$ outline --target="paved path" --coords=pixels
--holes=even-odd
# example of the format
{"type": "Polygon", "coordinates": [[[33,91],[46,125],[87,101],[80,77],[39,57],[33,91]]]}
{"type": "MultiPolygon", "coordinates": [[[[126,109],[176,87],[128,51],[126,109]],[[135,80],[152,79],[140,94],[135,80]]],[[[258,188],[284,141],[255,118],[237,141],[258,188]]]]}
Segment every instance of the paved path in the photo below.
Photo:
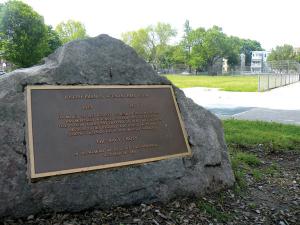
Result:
{"type": "Polygon", "coordinates": [[[265,92],[232,92],[220,91],[215,88],[187,88],[183,89],[186,95],[194,100],[198,104],[203,106],[222,118],[232,118],[252,120],[259,120],[270,121],[300,125],[300,82],[265,92]]]}

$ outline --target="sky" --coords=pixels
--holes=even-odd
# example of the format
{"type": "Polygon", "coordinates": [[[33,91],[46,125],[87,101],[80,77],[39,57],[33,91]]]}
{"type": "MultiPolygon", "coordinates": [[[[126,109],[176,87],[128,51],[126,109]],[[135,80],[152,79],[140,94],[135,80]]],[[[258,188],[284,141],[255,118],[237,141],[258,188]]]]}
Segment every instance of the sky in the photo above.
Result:
{"type": "Polygon", "coordinates": [[[300,31],[299,27],[300,9],[300,0],[74,0],[23,0],[28,4],[36,11],[44,17],[45,23],[54,27],[60,22],[70,19],[82,22],[85,26],[89,36],[96,36],[100,34],[105,33],[116,38],[121,38],[121,34],[125,32],[139,29],[150,25],[154,25],[158,22],[170,23],[178,32],[178,39],[182,35],[184,21],[189,20],[192,28],[196,28],[200,27],[209,28],[215,25],[222,27],[224,33],[242,38],[258,40],[264,49],[270,50],[278,45],[290,44],[296,47],[300,47],[300,31]]]}

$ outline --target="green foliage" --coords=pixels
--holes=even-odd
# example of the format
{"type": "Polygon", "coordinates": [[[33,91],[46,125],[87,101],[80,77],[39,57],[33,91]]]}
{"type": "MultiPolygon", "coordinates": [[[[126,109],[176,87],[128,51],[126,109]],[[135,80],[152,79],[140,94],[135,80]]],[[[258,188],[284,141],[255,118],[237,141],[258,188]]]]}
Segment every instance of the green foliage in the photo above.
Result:
{"type": "Polygon", "coordinates": [[[199,71],[203,70],[206,67],[207,63],[203,54],[202,50],[204,49],[203,44],[205,35],[205,31],[206,32],[204,28],[198,28],[194,30],[193,30],[189,33],[188,40],[191,44],[191,53],[190,58],[188,62],[188,66],[189,65],[193,68],[198,70],[199,71]]]}
{"type": "Polygon", "coordinates": [[[181,62],[189,67],[189,71],[191,74],[191,71],[192,65],[190,61],[191,59],[191,52],[193,45],[191,37],[192,28],[190,25],[189,20],[186,20],[184,26],[184,35],[180,45],[178,45],[182,50],[181,52],[177,52],[181,54],[181,58],[182,60],[181,62]]]}
{"type": "Polygon", "coordinates": [[[43,17],[34,11],[31,7],[24,3],[20,1],[16,1],[12,0],[14,1],[9,1],[0,7],[0,27],[1,45],[1,49],[3,53],[3,57],[7,60],[13,63],[19,67],[28,67],[33,65],[39,62],[46,54],[50,52],[48,44],[48,38],[47,36],[48,32],[43,20],[43,17]]]}
{"type": "Polygon", "coordinates": [[[240,53],[244,53],[245,55],[245,64],[246,66],[250,66],[251,64],[252,51],[262,51],[263,49],[258,41],[247,39],[241,39],[240,48],[240,53]]]}
{"type": "Polygon", "coordinates": [[[84,25],[81,22],[72,20],[67,20],[69,21],[59,23],[54,30],[58,33],[59,37],[63,44],[75,40],[87,38],[86,30],[84,25]]]}
{"type": "Polygon", "coordinates": [[[230,36],[229,38],[228,36],[227,42],[226,57],[228,61],[227,60],[228,65],[232,67],[235,66],[240,65],[240,54],[244,52],[241,52],[241,42],[242,42],[240,38],[232,36],[230,36]]]}
{"type": "Polygon", "coordinates": [[[207,70],[211,73],[215,73],[213,67],[218,60],[222,62],[222,58],[226,56],[228,47],[227,42],[227,37],[222,31],[220,27],[215,26],[207,30],[203,28],[198,28],[194,30],[189,31],[184,40],[185,45],[191,50],[190,55],[187,60],[187,64],[198,71],[207,70]]]}
{"type": "Polygon", "coordinates": [[[169,44],[170,39],[176,35],[176,31],[169,24],[159,23],[155,26],[151,26],[122,34],[123,41],[134,48],[140,56],[153,65],[157,69],[161,69],[173,67],[182,68],[188,68],[190,73],[192,69],[199,71],[209,71],[210,74],[216,74],[222,65],[223,58],[227,58],[229,66],[237,66],[240,62],[240,54],[243,53],[246,55],[246,65],[250,65],[251,57],[251,51],[258,50],[262,50],[259,42],[251,40],[246,40],[235,37],[229,37],[224,33],[220,27],[214,26],[209,29],[199,28],[193,29],[187,19],[184,25],[184,34],[181,41],[177,44],[173,45],[169,44]]]}
{"type": "Polygon", "coordinates": [[[189,20],[186,20],[184,24],[184,37],[188,37],[192,30],[192,27],[190,25],[189,20]]]}
{"type": "Polygon", "coordinates": [[[122,37],[123,41],[135,49],[138,55],[143,58],[148,62],[152,61],[151,60],[151,57],[153,46],[151,46],[151,44],[149,34],[149,28],[144,28],[146,29],[140,29],[136,31],[127,32],[122,34],[122,37]]]}
{"type": "Polygon", "coordinates": [[[219,88],[226,91],[251,92],[256,92],[257,90],[257,84],[258,80],[257,76],[201,76],[197,76],[175,75],[167,75],[166,77],[174,84],[178,87],[180,88],[197,87],[204,87],[219,88]]]}
{"type": "Polygon", "coordinates": [[[177,61],[178,62],[180,63],[181,57],[180,59],[180,55],[177,55],[177,51],[180,50],[177,46],[166,45],[163,49],[160,49],[158,61],[159,61],[159,65],[158,67],[162,69],[166,68],[170,68],[173,63],[177,61]]]}
{"type": "Polygon", "coordinates": [[[124,42],[134,48],[140,56],[144,58],[148,63],[152,64],[154,68],[164,68],[168,67],[171,61],[176,57],[172,56],[176,49],[169,45],[170,39],[176,35],[176,30],[172,28],[170,24],[161,23],[157,23],[156,26],[149,26],[146,28],[140,29],[136,31],[132,31],[128,32],[122,34],[122,38],[124,42]]]}
{"type": "Polygon", "coordinates": [[[169,54],[171,59],[170,64],[182,64],[186,65],[185,62],[186,64],[185,60],[186,60],[184,49],[179,43],[179,45],[169,46],[170,51],[169,54]]]}
{"type": "Polygon", "coordinates": [[[299,126],[274,123],[255,121],[226,120],[223,121],[225,132],[225,137],[226,141],[229,146],[233,146],[239,148],[251,148],[256,147],[259,145],[263,148],[268,151],[284,151],[291,150],[300,151],[300,128],[299,126]]]}
{"type": "Polygon", "coordinates": [[[158,45],[165,46],[168,44],[171,38],[172,37],[176,36],[177,32],[176,30],[172,28],[170,24],[162,23],[158,22],[156,26],[151,28],[151,29],[153,40],[157,39],[157,41],[158,45]]]}
{"type": "Polygon", "coordinates": [[[58,33],[54,30],[53,30],[52,26],[47,26],[47,30],[48,34],[47,36],[48,40],[47,39],[48,45],[49,47],[47,53],[46,51],[46,55],[48,55],[55,51],[56,49],[62,45],[62,42],[59,37],[58,33]]]}
{"type": "Polygon", "coordinates": [[[226,57],[227,44],[226,41],[226,35],[221,31],[223,30],[219,27],[215,26],[212,28],[207,30],[205,34],[202,46],[204,47],[200,54],[202,55],[203,59],[207,62],[208,68],[208,72],[212,71],[212,67],[217,61],[218,60],[222,60],[223,57],[226,57]]]}
{"type": "Polygon", "coordinates": [[[267,59],[269,61],[289,60],[297,60],[297,56],[294,50],[293,46],[285,44],[286,45],[281,46],[277,46],[274,50],[273,48],[272,51],[269,55],[267,59]]]}
{"type": "Polygon", "coordinates": [[[299,52],[296,56],[296,60],[299,64],[300,62],[300,54],[299,52]]]}
{"type": "Polygon", "coordinates": [[[230,37],[223,33],[221,27],[214,26],[207,30],[201,27],[193,30],[190,26],[188,19],[184,26],[184,35],[181,44],[184,54],[184,61],[186,65],[199,71],[208,71],[211,73],[215,73],[213,66],[217,64],[217,62],[222,63],[222,58],[227,58],[229,66],[236,66],[240,64],[240,54],[244,53],[246,57],[246,65],[250,66],[251,60],[251,51],[262,50],[261,46],[259,42],[253,40],[249,40],[241,39],[237,37],[230,36],[230,37]]]}

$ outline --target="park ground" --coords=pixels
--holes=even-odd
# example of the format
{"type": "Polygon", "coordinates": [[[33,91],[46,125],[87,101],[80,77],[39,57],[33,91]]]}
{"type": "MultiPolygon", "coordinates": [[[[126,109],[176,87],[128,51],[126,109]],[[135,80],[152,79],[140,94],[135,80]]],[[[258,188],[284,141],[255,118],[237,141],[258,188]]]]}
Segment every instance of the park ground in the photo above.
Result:
{"type": "Polygon", "coordinates": [[[200,197],[178,198],[166,203],[143,204],[124,207],[117,207],[105,210],[91,210],[78,213],[45,213],[15,220],[7,218],[2,222],[6,225],[13,225],[17,224],[32,225],[106,225],[195,225],[205,224],[209,225],[224,224],[258,224],[295,225],[300,224],[300,126],[286,125],[276,123],[232,120],[224,120],[223,122],[226,140],[236,181],[235,185],[229,189],[200,197]]]}
{"type": "Polygon", "coordinates": [[[257,75],[253,75],[241,76],[237,75],[231,76],[225,75],[227,76],[221,76],[199,75],[195,76],[179,75],[166,75],[167,78],[178,87],[180,88],[203,87],[214,88],[218,88],[225,91],[244,92],[254,92],[258,91],[258,79],[257,75]]]}
{"type": "MultiPolygon", "coordinates": [[[[105,210],[90,210],[77,213],[44,213],[26,218],[14,219],[7,218],[1,222],[6,225],[25,224],[48,225],[49,224],[62,225],[125,225],[129,224],[144,225],[152,224],[157,225],[166,224],[170,225],[227,224],[257,224],[296,225],[300,224],[300,126],[266,122],[227,119],[223,121],[225,136],[232,165],[236,180],[235,185],[229,189],[199,197],[182,197],[174,199],[166,203],[142,204],[133,206],[117,207],[105,210]]],[[[229,91],[246,92],[257,92],[257,80],[256,76],[225,76],[221,77],[201,76],[197,77],[191,76],[175,76],[171,75],[167,77],[178,86],[182,88],[195,87],[207,87],[218,88],[229,91]]]]}
{"type": "Polygon", "coordinates": [[[258,120],[275,122],[300,125],[300,101],[298,101],[296,96],[300,96],[300,82],[263,92],[257,92],[258,81],[256,76],[197,76],[167,75],[167,78],[171,80],[175,85],[181,87],[187,97],[191,98],[195,103],[202,106],[215,114],[222,119],[227,118],[231,118],[247,120],[258,120]]]}

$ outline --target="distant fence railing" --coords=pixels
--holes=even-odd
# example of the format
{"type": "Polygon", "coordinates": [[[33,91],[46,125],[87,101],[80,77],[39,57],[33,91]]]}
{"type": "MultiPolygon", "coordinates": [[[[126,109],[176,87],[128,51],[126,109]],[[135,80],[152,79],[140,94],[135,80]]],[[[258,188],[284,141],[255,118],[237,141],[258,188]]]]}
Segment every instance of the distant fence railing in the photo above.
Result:
{"type": "Polygon", "coordinates": [[[232,67],[225,71],[223,67],[218,65],[216,68],[220,70],[213,73],[206,71],[207,72],[191,70],[184,65],[174,65],[168,69],[162,69],[157,72],[164,74],[171,74],[194,75],[251,75],[258,76],[258,91],[266,91],[275,88],[288,85],[296,82],[300,81],[300,65],[298,62],[291,60],[265,61],[261,60],[260,63],[257,63],[250,66],[238,66],[232,67]]]}
{"type": "Polygon", "coordinates": [[[269,61],[263,64],[263,68],[262,72],[258,76],[258,91],[264,91],[279,87],[285,86],[296,82],[300,81],[300,64],[297,62],[289,60],[283,60],[281,61],[269,61]]]}
{"type": "Polygon", "coordinates": [[[258,91],[264,91],[279,87],[285,86],[296,82],[300,81],[300,74],[277,74],[271,73],[273,74],[259,74],[258,77],[258,91]]]}

